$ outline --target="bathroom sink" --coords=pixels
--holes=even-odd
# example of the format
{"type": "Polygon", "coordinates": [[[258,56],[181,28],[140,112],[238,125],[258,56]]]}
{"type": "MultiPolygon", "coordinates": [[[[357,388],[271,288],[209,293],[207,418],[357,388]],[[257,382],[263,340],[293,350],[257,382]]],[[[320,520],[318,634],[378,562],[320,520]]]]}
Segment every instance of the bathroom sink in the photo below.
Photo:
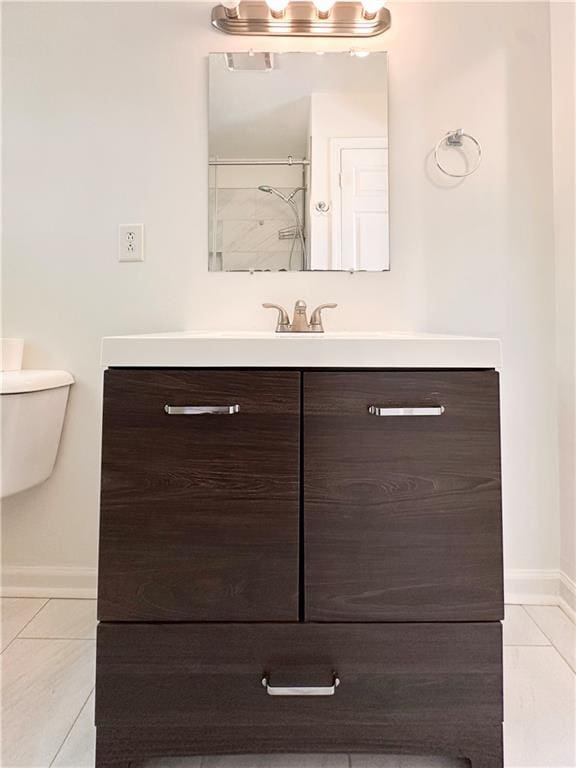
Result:
{"type": "Polygon", "coordinates": [[[103,366],[161,367],[315,367],[322,368],[345,367],[368,368],[499,368],[501,361],[500,341],[495,339],[407,332],[360,331],[332,331],[321,333],[276,333],[272,331],[183,331],[157,334],[107,337],[103,339],[101,361],[103,366]]]}

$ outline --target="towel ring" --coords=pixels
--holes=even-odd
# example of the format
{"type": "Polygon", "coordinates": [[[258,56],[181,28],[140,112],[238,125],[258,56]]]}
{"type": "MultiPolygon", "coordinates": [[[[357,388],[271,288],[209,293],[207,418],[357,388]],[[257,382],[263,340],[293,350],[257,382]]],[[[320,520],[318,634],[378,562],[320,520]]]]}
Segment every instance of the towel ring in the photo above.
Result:
{"type": "Polygon", "coordinates": [[[439,140],[434,149],[434,157],[436,165],[442,173],[453,178],[463,178],[471,175],[477,171],[481,163],[482,157],[482,148],[480,142],[473,136],[464,132],[461,128],[455,131],[451,131],[439,140]],[[446,170],[442,165],[438,157],[439,150],[443,144],[452,147],[462,147],[464,138],[469,139],[476,148],[478,155],[475,165],[469,170],[462,173],[456,173],[446,170]]]}

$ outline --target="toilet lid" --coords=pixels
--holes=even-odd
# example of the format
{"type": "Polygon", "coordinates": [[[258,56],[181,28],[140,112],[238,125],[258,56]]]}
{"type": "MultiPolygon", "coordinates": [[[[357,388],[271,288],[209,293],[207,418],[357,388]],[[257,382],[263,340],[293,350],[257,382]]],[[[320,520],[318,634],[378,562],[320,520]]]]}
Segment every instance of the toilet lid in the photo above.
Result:
{"type": "Polygon", "coordinates": [[[0,394],[2,395],[26,393],[56,388],[70,385],[74,383],[74,379],[70,373],[66,371],[48,370],[19,370],[17,371],[6,371],[0,373],[0,394]]]}

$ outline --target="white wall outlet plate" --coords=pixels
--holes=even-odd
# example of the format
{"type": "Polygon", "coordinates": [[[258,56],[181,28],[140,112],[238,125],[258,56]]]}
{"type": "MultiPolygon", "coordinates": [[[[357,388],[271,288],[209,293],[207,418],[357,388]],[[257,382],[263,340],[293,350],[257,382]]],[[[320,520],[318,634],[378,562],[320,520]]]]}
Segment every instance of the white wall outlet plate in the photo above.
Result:
{"type": "Polygon", "coordinates": [[[118,234],[118,261],[123,262],[140,262],[144,261],[144,224],[126,224],[124,225],[119,225],[118,234]]]}

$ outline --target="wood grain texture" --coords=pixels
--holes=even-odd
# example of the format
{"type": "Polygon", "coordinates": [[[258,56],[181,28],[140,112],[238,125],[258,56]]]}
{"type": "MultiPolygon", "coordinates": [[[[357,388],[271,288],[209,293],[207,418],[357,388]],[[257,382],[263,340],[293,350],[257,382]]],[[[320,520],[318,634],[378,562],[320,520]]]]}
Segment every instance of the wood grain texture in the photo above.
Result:
{"type": "Polygon", "coordinates": [[[102,727],[97,730],[96,768],[123,768],[139,765],[138,758],[143,757],[221,754],[271,753],[341,753],[350,747],[357,753],[374,753],[428,755],[440,755],[467,758],[471,761],[471,768],[503,768],[502,724],[453,722],[411,723],[397,727],[393,724],[363,727],[356,725],[337,726],[326,724],[321,727],[303,725],[296,731],[278,726],[259,729],[252,726],[236,727],[223,724],[213,728],[203,728],[194,726],[153,729],[138,727],[130,728],[102,727]]]}
{"type": "MultiPolygon", "coordinates": [[[[501,625],[497,623],[411,624],[367,624],[278,624],[256,625],[242,624],[100,625],[98,631],[96,701],[96,723],[98,727],[194,727],[218,730],[223,725],[259,731],[278,726],[297,735],[301,727],[343,726],[361,728],[394,723],[400,730],[403,724],[445,721],[496,723],[502,722],[501,625]],[[315,685],[331,681],[334,673],[342,680],[333,697],[275,697],[267,695],[260,681],[265,676],[279,684],[315,685]]],[[[354,752],[356,744],[345,747],[354,752]]]]}
{"type": "Polygon", "coordinates": [[[108,370],[105,387],[99,616],[107,622],[99,625],[96,698],[97,768],[128,768],[144,758],[222,753],[345,752],[451,755],[471,759],[472,768],[502,768],[502,569],[498,379],[495,371],[330,371],[108,370]],[[328,685],[336,673],[342,682],[333,697],[270,697],[260,683],[264,675],[275,685],[328,685]],[[444,405],[443,417],[378,418],[367,414],[368,404],[387,406],[444,405]],[[240,415],[232,417],[166,417],[163,405],[241,405],[240,415]],[[306,623],[298,623],[298,568],[303,566],[306,623]],[[303,479],[300,475],[300,420],[303,407],[303,479]]]}
{"type": "Polygon", "coordinates": [[[450,621],[498,620],[503,617],[500,453],[498,373],[491,371],[424,371],[372,372],[304,372],[304,490],[305,614],[308,621],[450,621]],[[385,406],[445,406],[445,414],[438,417],[376,417],[367,413],[369,404],[385,406]]]}
{"type": "Polygon", "coordinates": [[[250,371],[137,370],[112,369],[105,372],[98,611],[100,620],[291,621],[298,620],[298,569],[300,374],[296,372],[250,371]],[[239,403],[241,412],[233,416],[167,416],[164,405],[226,405],[239,403]]]}

